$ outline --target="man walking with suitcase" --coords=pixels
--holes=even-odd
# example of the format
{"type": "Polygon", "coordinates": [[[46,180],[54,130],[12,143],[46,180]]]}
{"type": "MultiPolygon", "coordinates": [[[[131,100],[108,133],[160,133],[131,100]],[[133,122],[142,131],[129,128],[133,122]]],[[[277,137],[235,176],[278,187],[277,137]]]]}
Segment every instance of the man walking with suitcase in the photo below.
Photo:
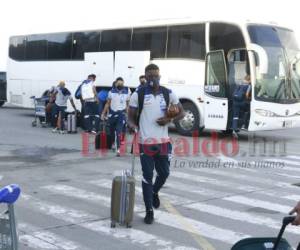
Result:
{"type": "Polygon", "coordinates": [[[177,105],[179,111],[177,115],[174,119],[178,120],[184,117],[184,113],[183,108],[175,94],[170,90],[160,85],[160,74],[158,66],[154,64],[150,64],[145,69],[145,74],[147,82],[146,85],[140,88],[132,94],[129,106],[128,122],[131,129],[135,130],[139,129],[140,135],[139,141],[140,145],[140,159],[142,167],[143,177],[142,184],[145,207],[146,207],[146,215],[143,221],[147,224],[152,224],[154,220],[154,216],[153,207],[157,209],[160,206],[159,191],[166,181],[169,175],[170,159],[172,148],[168,134],[168,124],[173,120],[166,116],[166,111],[168,110],[169,104],[177,105]],[[153,186],[153,174],[155,168],[157,175],[153,186]]]}
{"type": "Polygon", "coordinates": [[[102,112],[101,119],[104,120],[106,116],[108,116],[111,133],[112,138],[113,142],[116,141],[116,148],[117,156],[120,156],[121,137],[125,135],[123,133],[123,129],[126,124],[126,113],[127,113],[130,96],[130,92],[129,88],[124,86],[124,81],[122,77],[118,77],[115,82],[115,87],[108,93],[107,102],[102,112]]]}

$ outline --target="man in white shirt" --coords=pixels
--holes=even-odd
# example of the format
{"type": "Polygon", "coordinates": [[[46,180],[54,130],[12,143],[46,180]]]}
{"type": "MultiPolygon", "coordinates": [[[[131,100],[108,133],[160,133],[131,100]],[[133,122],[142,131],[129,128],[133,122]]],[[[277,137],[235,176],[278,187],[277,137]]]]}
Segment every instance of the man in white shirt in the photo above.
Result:
{"type": "Polygon", "coordinates": [[[65,87],[65,83],[64,81],[60,81],[59,85],[54,90],[51,98],[55,98],[55,102],[53,107],[52,110],[52,118],[54,121],[52,122],[55,127],[52,131],[55,132],[59,131],[61,134],[65,133],[64,128],[64,122],[65,112],[67,108],[67,101],[70,100],[71,104],[76,112],[76,108],[73,99],[69,90],[65,87]],[[57,124],[57,121],[59,114],[60,116],[60,123],[58,128],[57,124]]]}
{"type": "Polygon", "coordinates": [[[147,224],[152,224],[154,220],[154,216],[153,207],[158,208],[160,204],[158,193],[161,188],[164,184],[169,175],[170,159],[172,151],[172,147],[168,133],[168,124],[173,121],[165,115],[168,108],[169,104],[177,105],[179,110],[178,114],[174,119],[178,120],[183,118],[184,114],[183,108],[174,92],[160,85],[160,75],[158,66],[154,64],[150,64],[145,69],[145,74],[147,82],[146,85],[140,88],[132,94],[129,105],[128,123],[131,128],[136,131],[139,129],[140,137],[140,159],[142,167],[143,177],[142,183],[144,200],[146,211],[146,215],[143,221],[147,224]],[[157,175],[153,186],[153,174],[155,168],[157,175]]]}
{"type": "Polygon", "coordinates": [[[83,82],[81,86],[81,99],[84,106],[84,114],[85,128],[86,132],[92,132],[97,133],[99,129],[99,124],[100,116],[98,112],[98,107],[99,101],[97,97],[97,95],[96,88],[94,83],[96,79],[96,75],[92,74],[88,76],[88,79],[83,82]],[[94,129],[93,126],[93,120],[95,124],[94,129]]]}
{"type": "Polygon", "coordinates": [[[120,148],[121,138],[123,131],[123,129],[126,124],[126,115],[128,108],[130,97],[130,91],[128,87],[124,87],[124,81],[122,77],[118,77],[115,82],[114,86],[108,94],[107,102],[102,112],[101,119],[104,120],[108,113],[108,115],[110,128],[112,137],[112,141],[115,141],[115,134],[116,136],[116,148],[117,156],[120,156],[120,148]]]}

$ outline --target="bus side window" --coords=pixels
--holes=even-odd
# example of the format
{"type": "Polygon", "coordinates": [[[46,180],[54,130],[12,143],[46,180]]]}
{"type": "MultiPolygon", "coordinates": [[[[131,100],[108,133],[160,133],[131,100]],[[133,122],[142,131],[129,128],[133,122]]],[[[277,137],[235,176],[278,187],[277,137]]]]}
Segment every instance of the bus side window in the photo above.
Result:
{"type": "Polygon", "coordinates": [[[69,60],[71,59],[72,47],[72,33],[55,33],[47,35],[48,47],[48,59],[51,60],[69,60]]]}
{"type": "Polygon", "coordinates": [[[16,60],[21,61],[25,59],[25,51],[26,43],[25,36],[19,36],[15,37],[11,37],[10,39],[9,46],[9,57],[12,59],[16,60]]]}
{"type": "Polygon", "coordinates": [[[109,51],[130,51],[131,37],[132,30],[130,29],[123,29],[121,30],[106,30],[101,32],[101,34],[100,51],[104,52],[109,51]]]}
{"type": "Polygon", "coordinates": [[[47,60],[48,55],[47,54],[47,36],[45,35],[31,35],[26,37],[26,45],[25,58],[27,61],[38,60],[47,60]]]}
{"type": "Polygon", "coordinates": [[[98,52],[100,49],[100,32],[74,32],[73,35],[72,55],[72,60],[84,60],[84,53],[87,52],[98,52]]]}
{"type": "Polygon", "coordinates": [[[168,45],[167,58],[179,58],[198,59],[205,60],[206,51],[205,44],[205,24],[195,24],[191,25],[184,25],[170,26],[168,32],[168,45]]]}
{"type": "Polygon", "coordinates": [[[163,27],[159,27],[139,28],[133,29],[132,41],[131,48],[134,51],[150,51],[150,55],[151,59],[156,58],[165,58],[166,50],[167,32],[167,28],[168,27],[164,26],[163,27]]]}

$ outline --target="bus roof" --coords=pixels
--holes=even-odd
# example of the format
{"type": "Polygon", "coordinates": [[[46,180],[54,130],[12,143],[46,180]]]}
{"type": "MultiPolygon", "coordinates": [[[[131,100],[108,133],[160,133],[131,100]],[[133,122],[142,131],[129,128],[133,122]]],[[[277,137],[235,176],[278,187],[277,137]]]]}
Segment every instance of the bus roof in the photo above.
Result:
{"type": "Polygon", "coordinates": [[[202,23],[213,22],[217,22],[234,24],[238,26],[243,26],[249,24],[274,26],[279,28],[283,28],[287,29],[287,27],[280,26],[276,22],[256,19],[255,20],[245,19],[232,18],[220,19],[201,19],[193,17],[185,17],[181,18],[161,18],[144,20],[137,23],[130,22],[119,24],[121,23],[116,23],[109,25],[104,25],[98,28],[76,29],[72,30],[62,31],[54,32],[56,31],[46,32],[40,32],[28,34],[20,34],[15,36],[22,36],[42,34],[62,33],[65,32],[83,32],[107,30],[121,29],[125,29],[149,27],[153,27],[167,25],[165,26],[172,25],[182,25],[202,23]]]}

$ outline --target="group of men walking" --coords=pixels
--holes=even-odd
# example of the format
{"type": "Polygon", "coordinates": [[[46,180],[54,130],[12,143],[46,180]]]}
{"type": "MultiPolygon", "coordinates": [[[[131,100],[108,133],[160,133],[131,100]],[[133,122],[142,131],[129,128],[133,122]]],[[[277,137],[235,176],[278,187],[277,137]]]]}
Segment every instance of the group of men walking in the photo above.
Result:
{"type": "MultiPolygon", "coordinates": [[[[84,81],[80,84],[75,93],[75,98],[81,99],[82,109],[85,131],[91,133],[99,133],[99,127],[100,119],[108,122],[111,130],[116,136],[116,149],[118,155],[122,137],[127,123],[130,130],[135,131],[139,131],[139,140],[140,158],[143,174],[143,179],[142,183],[146,214],[144,222],[148,224],[153,224],[154,216],[153,208],[159,208],[160,202],[158,193],[166,181],[169,175],[169,171],[172,147],[168,133],[168,124],[174,120],[166,117],[166,112],[170,104],[177,105],[179,110],[178,115],[173,119],[181,119],[184,114],[183,109],[176,95],[170,89],[160,86],[160,72],[158,66],[154,64],[150,64],[145,69],[145,75],[139,76],[140,84],[132,94],[130,89],[124,86],[124,81],[120,76],[115,80],[111,89],[107,94],[103,90],[97,93],[95,85],[96,76],[92,74],[84,81]],[[156,170],[157,175],[153,185],[154,169],[156,170]]],[[[68,99],[76,112],[76,107],[70,92],[62,80],[57,87],[52,90],[50,99],[54,102],[52,109],[52,120],[53,132],[57,132],[64,133],[64,123],[62,118],[57,122],[59,116],[64,117],[67,107],[68,99]]]]}

